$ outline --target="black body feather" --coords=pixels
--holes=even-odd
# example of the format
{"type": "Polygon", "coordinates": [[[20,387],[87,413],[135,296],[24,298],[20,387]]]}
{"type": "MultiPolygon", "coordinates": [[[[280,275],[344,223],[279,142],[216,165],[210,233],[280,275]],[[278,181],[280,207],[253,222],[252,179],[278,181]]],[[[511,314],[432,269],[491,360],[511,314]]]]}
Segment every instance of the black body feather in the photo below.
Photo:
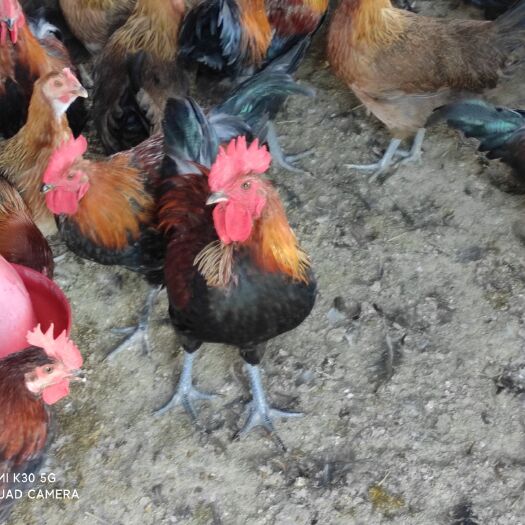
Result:
{"type": "Polygon", "coordinates": [[[216,74],[220,78],[225,77],[243,81],[249,76],[286,54],[300,43],[303,47],[301,53],[296,54],[297,59],[288,72],[293,73],[297,68],[311,42],[311,38],[323,23],[325,16],[321,17],[316,29],[311,33],[285,36],[274,33],[263,62],[256,66],[246,54],[244,47],[243,29],[240,11],[236,0],[203,0],[189,11],[183,22],[180,35],[180,54],[188,64],[196,63],[202,68],[216,74]]]}
{"type": "Polygon", "coordinates": [[[470,0],[470,3],[480,8],[484,9],[485,18],[492,20],[497,18],[512,7],[518,0],[470,0]]]}

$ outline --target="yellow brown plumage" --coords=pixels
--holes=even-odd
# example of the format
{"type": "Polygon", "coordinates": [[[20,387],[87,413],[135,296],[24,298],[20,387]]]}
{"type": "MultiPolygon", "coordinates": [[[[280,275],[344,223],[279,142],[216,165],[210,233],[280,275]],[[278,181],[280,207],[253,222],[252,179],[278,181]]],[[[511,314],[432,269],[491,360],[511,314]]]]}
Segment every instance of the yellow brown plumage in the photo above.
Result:
{"type": "Polygon", "coordinates": [[[110,36],[112,30],[123,24],[132,11],[136,0],[59,0],[60,7],[73,33],[86,47],[92,53],[100,51],[106,43],[110,36]]]}
{"type": "Polygon", "coordinates": [[[15,136],[0,144],[0,168],[4,174],[19,190],[25,202],[31,211],[35,221],[44,234],[50,234],[56,230],[53,216],[46,207],[44,198],[40,191],[42,175],[46,167],[50,156],[54,149],[71,136],[71,131],[68,124],[67,117],[63,114],[57,117],[50,103],[43,94],[42,87],[45,83],[54,78],[54,72],[36,81],[32,98],[29,106],[27,122],[15,136]]]}

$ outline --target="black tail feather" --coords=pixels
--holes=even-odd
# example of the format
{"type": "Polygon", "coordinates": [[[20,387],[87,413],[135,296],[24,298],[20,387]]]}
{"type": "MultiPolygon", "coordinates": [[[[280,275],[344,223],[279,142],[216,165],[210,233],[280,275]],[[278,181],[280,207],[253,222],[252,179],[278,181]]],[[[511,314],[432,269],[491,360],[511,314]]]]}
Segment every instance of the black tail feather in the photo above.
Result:
{"type": "Polygon", "coordinates": [[[525,116],[523,112],[502,107],[497,107],[481,100],[469,100],[448,105],[437,109],[427,122],[429,126],[445,119],[449,126],[462,131],[466,137],[476,138],[480,141],[479,150],[487,153],[487,157],[493,159],[500,159],[511,166],[521,175],[525,168],[525,116]]]}
{"type": "Polygon", "coordinates": [[[180,31],[180,54],[187,61],[205,65],[213,70],[225,72],[231,67],[235,71],[242,59],[242,31],[239,8],[235,0],[204,0],[187,13],[180,31]]]}

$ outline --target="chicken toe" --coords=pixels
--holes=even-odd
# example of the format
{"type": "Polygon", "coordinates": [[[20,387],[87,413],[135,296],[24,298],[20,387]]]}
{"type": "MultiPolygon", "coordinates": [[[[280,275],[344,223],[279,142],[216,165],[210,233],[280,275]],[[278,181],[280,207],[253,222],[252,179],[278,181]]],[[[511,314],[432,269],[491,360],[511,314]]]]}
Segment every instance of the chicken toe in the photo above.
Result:
{"type": "Polygon", "coordinates": [[[144,353],[149,355],[151,352],[151,346],[149,336],[149,326],[151,313],[155,305],[156,300],[162,287],[155,287],[150,290],[140,315],[138,325],[124,328],[115,328],[111,330],[112,333],[126,336],[124,340],[114,349],[107,355],[106,359],[113,359],[125,349],[131,347],[138,341],[141,345],[144,353]]]}
{"type": "Polygon", "coordinates": [[[215,394],[205,393],[198,390],[193,386],[192,373],[194,360],[197,352],[189,352],[185,351],[183,367],[175,393],[167,403],[155,412],[155,415],[161,415],[173,408],[180,405],[188,414],[195,424],[197,420],[197,413],[192,402],[197,401],[210,400],[218,396],[215,394]]]}
{"type": "Polygon", "coordinates": [[[266,136],[265,138],[274,161],[283,169],[290,172],[302,174],[311,175],[311,173],[296,166],[294,162],[313,153],[313,148],[300,153],[292,155],[287,155],[280,146],[279,140],[273,123],[269,122],[266,125],[266,136]]]}
{"type": "Polygon", "coordinates": [[[271,434],[281,449],[286,450],[283,442],[275,431],[273,421],[278,418],[301,417],[303,414],[299,412],[286,411],[273,408],[268,404],[263,386],[261,380],[259,367],[255,365],[245,364],[249,377],[253,399],[248,404],[246,409],[247,413],[246,421],[242,429],[237,433],[236,437],[243,437],[257,427],[261,427],[271,434]]]}
{"type": "Polygon", "coordinates": [[[369,171],[374,173],[373,178],[375,178],[379,175],[385,172],[392,167],[394,159],[401,143],[401,140],[395,138],[391,140],[391,141],[381,160],[375,163],[363,165],[353,164],[348,164],[344,165],[348,168],[353,169],[360,171],[369,171]]]}

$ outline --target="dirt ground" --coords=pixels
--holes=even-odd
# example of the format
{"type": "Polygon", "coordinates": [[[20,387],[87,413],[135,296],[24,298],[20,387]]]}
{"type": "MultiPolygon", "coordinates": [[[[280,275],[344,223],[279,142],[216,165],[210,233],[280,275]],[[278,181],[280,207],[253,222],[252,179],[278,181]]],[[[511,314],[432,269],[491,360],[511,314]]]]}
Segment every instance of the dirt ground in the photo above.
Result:
{"type": "MultiPolygon", "coordinates": [[[[350,170],[345,164],[372,161],[385,149],[389,134],[330,73],[324,58],[324,35],[320,35],[298,76],[318,89],[316,101],[293,100],[277,119],[284,145],[289,152],[315,147],[313,155],[301,162],[312,176],[272,171],[299,239],[312,258],[319,283],[319,295],[313,314],[296,330],[270,342],[263,366],[268,395],[276,406],[304,411],[305,417],[277,423],[278,432],[289,449],[284,455],[262,431],[233,442],[249,392],[236,349],[205,344],[196,362],[195,381],[203,389],[220,393],[221,397],[203,406],[198,418],[211,432],[198,432],[180,409],[157,418],[152,412],[169,398],[181,367],[181,352],[168,322],[166,295],[158,301],[151,330],[153,353],[147,357],[137,346],[106,362],[105,356],[119,341],[109,328],[133,324],[147,289],[141,278],[128,271],[96,265],[67,254],[58,264],[57,279],[70,299],[75,316],[74,336],[84,355],[88,380],[57,407],[58,431],[46,470],[58,478],[44,488],[78,489],[79,500],[26,500],[17,506],[9,525],[121,525],[148,524],[221,525],[372,525],[386,523],[414,525],[455,524],[517,525],[525,523],[525,435],[524,431],[525,351],[525,187],[514,182],[506,167],[478,156],[474,144],[443,128],[431,130],[425,143],[423,164],[402,167],[390,177],[370,182],[366,175],[350,170]]],[[[452,16],[479,16],[479,12],[445,0],[418,1],[420,12],[452,16]]],[[[493,100],[525,107],[525,99],[519,88],[525,74],[520,74],[490,95],[493,100]]]]}

